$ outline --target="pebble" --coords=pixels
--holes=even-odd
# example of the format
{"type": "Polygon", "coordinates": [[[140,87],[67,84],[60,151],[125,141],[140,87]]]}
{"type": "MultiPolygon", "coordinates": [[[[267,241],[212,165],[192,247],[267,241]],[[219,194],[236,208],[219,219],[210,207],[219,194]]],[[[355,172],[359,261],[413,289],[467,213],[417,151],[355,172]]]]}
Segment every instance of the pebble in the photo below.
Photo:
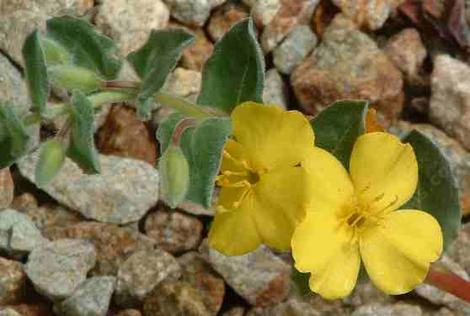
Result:
{"type": "Polygon", "coordinates": [[[360,307],[353,312],[351,316],[375,316],[379,315],[384,316],[422,316],[422,311],[420,307],[416,305],[406,304],[407,303],[402,303],[383,305],[376,303],[369,303],[371,304],[364,305],[360,307]]]}
{"type": "Polygon", "coordinates": [[[23,316],[17,312],[17,311],[12,308],[7,307],[5,308],[1,308],[0,306],[0,316],[23,316]]]}
{"type": "Polygon", "coordinates": [[[14,185],[9,168],[5,168],[0,170],[0,210],[9,207],[13,200],[14,196],[14,185]]]}
{"type": "Polygon", "coordinates": [[[176,96],[186,98],[191,98],[197,96],[200,92],[202,77],[201,73],[198,71],[185,69],[178,66],[172,73],[167,80],[163,89],[167,92],[176,96]]]}
{"type": "Polygon", "coordinates": [[[154,288],[164,280],[177,280],[181,275],[180,267],[175,258],[168,253],[162,250],[154,250],[152,251],[140,251],[135,253],[126,260],[120,267],[117,276],[116,301],[120,306],[125,306],[132,305],[143,300],[154,288]]]}
{"type": "Polygon", "coordinates": [[[430,120],[435,124],[442,128],[446,133],[460,141],[466,149],[470,149],[470,67],[463,62],[446,55],[438,55],[434,61],[434,67],[431,78],[431,90],[432,92],[430,106],[430,120]]]}
{"type": "Polygon", "coordinates": [[[169,11],[166,5],[160,0],[140,0],[136,1],[120,0],[103,0],[95,20],[96,26],[106,34],[116,40],[117,44],[123,56],[140,48],[147,40],[151,30],[156,30],[165,28],[169,21],[169,11]]]}
{"type": "Polygon", "coordinates": [[[281,0],[254,0],[250,7],[252,7],[251,14],[254,20],[258,27],[262,28],[270,23],[278,13],[281,8],[281,0]]]}
{"type": "Polygon", "coordinates": [[[0,306],[18,303],[23,297],[25,289],[26,280],[26,276],[23,270],[23,267],[21,263],[16,261],[10,260],[0,257],[0,306]]]}
{"type": "Polygon", "coordinates": [[[202,256],[202,255],[196,252],[188,252],[177,259],[182,269],[182,275],[181,280],[189,284],[196,289],[201,296],[204,303],[208,311],[213,315],[218,315],[223,303],[225,292],[225,284],[223,279],[212,268],[202,256]]]}
{"type": "Polygon", "coordinates": [[[291,77],[292,86],[301,106],[309,113],[316,113],[335,101],[341,99],[366,99],[372,104],[391,121],[395,120],[402,110],[403,102],[403,82],[400,71],[392,64],[387,56],[379,49],[374,41],[367,35],[358,30],[352,22],[341,15],[337,15],[327,29],[323,36],[322,43],[315,49],[313,53],[296,68],[291,77]]]}
{"type": "MultiPolygon", "coordinates": [[[[158,199],[159,178],[157,170],[145,162],[120,157],[100,155],[101,173],[94,175],[87,175],[73,162],[67,158],[62,168],[57,175],[43,190],[64,206],[77,211],[87,218],[109,223],[124,224],[137,221],[143,217],[151,207],[157,203],[158,199]]],[[[38,159],[38,151],[22,159],[18,164],[20,172],[29,180],[35,184],[35,169],[38,159]]]]}
{"type": "Polygon", "coordinates": [[[274,104],[279,106],[284,109],[287,109],[288,105],[288,88],[285,83],[280,73],[274,67],[266,72],[265,77],[265,85],[263,93],[263,99],[265,104],[274,104]]]}
{"type": "Polygon", "coordinates": [[[286,298],[290,289],[290,275],[291,267],[275,255],[267,248],[263,246],[248,254],[241,256],[228,257],[207,246],[207,244],[203,244],[201,250],[205,258],[211,265],[239,295],[252,305],[262,307],[273,305],[280,302],[286,298]]]}
{"type": "Polygon", "coordinates": [[[463,224],[456,239],[453,243],[448,250],[448,256],[463,268],[470,276],[470,246],[469,248],[470,242],[470,223],[465,223],[467,224],[463,224]]]}
{"type": "Polygon", "coordinates": [[[259,307],[251,309],[245,316],[282,316],[286,315],[291,316],[321,316],[321,314],[317,311],[308,303],[297,298],[290,298],[284,302],[278,304],[274,306],[266,308],[261,308],[259,307]]]}
{"type": "Polygon", "coordinates": [[[119,104],[111,107],[110,111],[105,120],[96,137],[97,141],[97,147],[100,152],[107,155],[111,155],[145,161],[155,167],[157,160],[157,146],[154,135],[146,123],[138,119],[134,108],[129,107],[119,104]]]}
{"type": "Polygon", "coordinates": [[[249,13],[248,8],[242,4],[229,2],[228,3],[218,8],[212,15],[207,26],[207,30],[212,40],[215,42],[220,40],[230,28],[244,18],[248,17],[249,13]]]}
{"type": "Polygon", "coordinates": [[[202,28],[194,28],[190,30],[194,35],[195,37],[193,44],[186,48],[183,52],[181,63],[184,68],[201,72],[205,63],[212,54],[213,50],[213,44],[208,38],[202,28]]]}
{"type": "Polygon", "coordinates": [[[139,310],[133,309],[125,309],[127,310],[123,310],[117,313],[116,316],[142,316],[141,312],[139,310]]]}
{"type": "Polygon", "coordinates": [[[79,16],[84,14],[94,6],[94,0],[2,0],[0,4],[0,14],[8,14],[19,10],[40,11],[46,14],[56,16],[70,14],[79,16]]]}
{"type": "Polygon", "coordinates": [[[294,28],[285,39],[273,52],[273,60],[274,64],[279,71],[284,74],[290,74],[296,66],[300,64],[314,48],[317,43],[317,38],[308,25],[299,25],[294,28]]]}
{"type": "MultiPolygon", "coordinates": [[[[1,102],[6,102],[8,101],[15,105],[15,107],[20,115],[25,113],[29,110],[30,104],[26,85],[21,76],[21,74],[15,66],[4,56],[0,52],[0,90],[1,102]]],[[[0,23],[0,49],[2,49],[2,38],[5,34],[2,35],[2,23],[0,23]]],[[[6,171],[2,171],[2,181],[5,181],[6,171]]],[[[1,14],[0,19],[1,21],[1,14]]]]}
{"type": "Polygon", "coordinates": [[[94,247],[89,241],[74,239],[61,239],[35,248],[30,254],[27,262],[25,266],[25,271],[37,292],[53,300],[59,300],[64,299],[72,295],[77,288],[86,278],[87,272],[94,267],[96,260],[96,252],[94,247]]]}
{"type": "Polygon", "coordinates": [[[214,1],[206,0],[164,0],[171,12],[171,16],[180,22],[189,26],[203,26],[210,14],[211,9],[216,5],[220,4],[214,1]]]}
{"type": "Polygon", "coordinates": [[[56,308],[60,315],[67,316],[104,316],[108,315],[108,311],[112,294],[115,286],[115,277],[105,276],[100,277],[93,277],[86,280],[76,289],[72,295],[56,306],[56,308]]]}
{"type": "Polygon", "coordinates": [[[176,254],[191,250],[197,248],[201,240],[203,225],[196,217],[191,216],[178,212],[161,209],[159,211],[149,214],[145,221],[145,229],[146,235],[153,239],[159,247],[171,253],[176,254]]]}

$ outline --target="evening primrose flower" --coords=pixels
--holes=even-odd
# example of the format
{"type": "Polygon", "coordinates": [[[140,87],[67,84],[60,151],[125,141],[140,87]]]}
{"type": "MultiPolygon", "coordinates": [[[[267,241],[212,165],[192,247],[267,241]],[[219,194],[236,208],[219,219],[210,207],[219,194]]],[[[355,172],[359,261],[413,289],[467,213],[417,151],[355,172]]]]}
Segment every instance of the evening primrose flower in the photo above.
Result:
{"type": "Polygon", "coordinates": [[[309,192],[307,172],[303,166],[304,160],[314,144],[314,135],[308,120],[298,111],[283,111],[279,106],[258,104],[249,101],[236,107],[231,115],[232,119],[233,135],[227,142],[224,148],[220,174],[216,183],[221,187],[215,216],[209,235],[209,245],[227,255],[241,255],[254,250],[262,243],[279,250],[288,250],[294,228],[305,216],[309,192]]]}
{"type": "Polygon", "coordinates": [[[425,280],[430,263],[438,259],[442,251],[443,241],[441,229],[434,217],[424,211],[408,209],[396,210],[411,198],[416,188],[418,179],[418,165],[413,149],[409,144],[404,144],[395,136],[381,132],[366,134],[358,138],[354,146],[350,160],[349,175],[340,162],[327,152],[317,148],[312,149],[309,160],[305,164],[312,179],[316,184],[312,193],[312,203],[305,218],[295,231],[292,240],[292,249],[296,267],[300,272],[311,272],[309,285],[311,290],[328,299],[346,297],[354,288],[362,261],[367,272],[374,284],[384,292],[393,295],[406,293],[425,280]]]}

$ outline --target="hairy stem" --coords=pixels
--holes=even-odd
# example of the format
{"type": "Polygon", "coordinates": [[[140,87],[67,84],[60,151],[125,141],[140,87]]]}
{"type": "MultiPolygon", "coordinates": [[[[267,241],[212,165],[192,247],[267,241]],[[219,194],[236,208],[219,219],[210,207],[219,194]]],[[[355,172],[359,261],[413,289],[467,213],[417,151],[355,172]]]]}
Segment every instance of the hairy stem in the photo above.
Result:
{"type": "Polygon", "coordinates": [[[439,271],[431,269],[428,274],[426,279],[426,283],[430,284],[463,300],[470,303],[470,283],[457,275],[450,272],[439,271]]]}
{"type": "Polygon", "coordinates": [[[163,106],[168,107],[192,117],[197,118],[207,118],[217,116],[225,116],[225,115],[209,108],[200,106],[182,98],[171,95],[163,92],[158,92],[155,97],[156,102],[157,102],[163,106]]]}

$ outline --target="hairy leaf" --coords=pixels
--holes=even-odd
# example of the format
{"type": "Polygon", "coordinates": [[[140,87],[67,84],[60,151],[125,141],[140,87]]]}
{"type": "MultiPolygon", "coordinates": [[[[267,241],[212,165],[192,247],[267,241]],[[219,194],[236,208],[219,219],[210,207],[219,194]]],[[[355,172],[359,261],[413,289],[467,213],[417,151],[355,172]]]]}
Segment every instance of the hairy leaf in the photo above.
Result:
{"type": "Polygon", "coordinates": [[[14,163],[26,153],[29,140],[29,136],[22,122],[15,112],[14,105],[7,103],[0,103],[0,169],[8,167],[14,163]]]}

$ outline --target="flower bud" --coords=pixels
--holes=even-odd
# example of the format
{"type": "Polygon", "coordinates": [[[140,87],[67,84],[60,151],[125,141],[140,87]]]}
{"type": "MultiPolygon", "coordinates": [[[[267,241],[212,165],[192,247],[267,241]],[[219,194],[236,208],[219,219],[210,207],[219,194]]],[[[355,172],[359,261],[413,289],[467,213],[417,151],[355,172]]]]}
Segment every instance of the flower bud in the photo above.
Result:
{"type": "Polygon", "coordinates": [[[189,166],[183,152],[178,146],[170,145],[160,159],[159,166],[163,196],[164,200],[171,208],[175,208],[180,203],[184,200],[189,186],[190,175],[189,174],[189,166]]]}
{"type": "Polygon", "coordinates": [[[64,162],[65,156],[65,150],[63,144],[59,141],[55,139],[52,139],[47,141],[41,145],[40,153],[38,162],[36,166],[35,175],[36,184],[40,187],[46,186],[57,174],[62,166],[64,162]]]}
{"type": "Polygon", "coordinates": [[[94,72],[85,68],[71,65],[61,65],[49,67],[48,72],[49,77],[51,82],[53,86],[71,91],[75,89],[79,90],[85,93],[92,92],[99,89],[102,83],[101,78],[94,72]]]}

